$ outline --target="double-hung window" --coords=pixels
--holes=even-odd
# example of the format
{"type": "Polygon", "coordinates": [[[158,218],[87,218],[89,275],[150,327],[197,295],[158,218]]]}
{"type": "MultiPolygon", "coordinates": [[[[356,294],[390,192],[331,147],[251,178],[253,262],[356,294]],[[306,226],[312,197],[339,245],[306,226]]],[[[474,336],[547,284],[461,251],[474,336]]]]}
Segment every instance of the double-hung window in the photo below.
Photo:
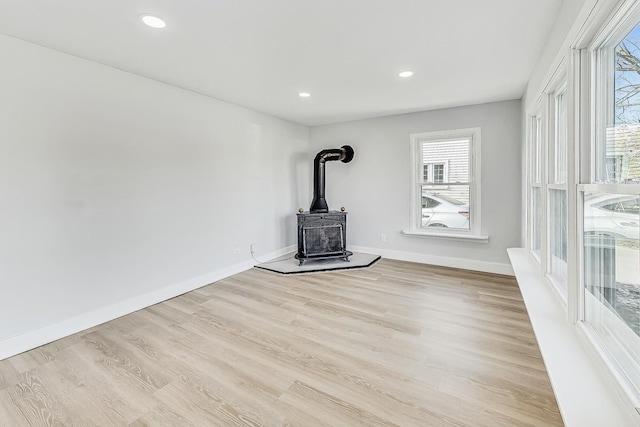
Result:
{"type": "Polygon", "coordinates": [[[480,235],[480,185],[479,178],[480,128],[411,134],[411,140],[413,163],[412,204],[411,227],[404,233],[456,238],[487,239],[480,235]]]}
{"type": "Polygon", "coordinates": [[[555,92],[549,94],[549,117],[553,118],[551,130],[549,134],[547,197],[548,212],[547,221],[548,262],[547,271],[551,280],[566,302],[568,292],[567,273],[568,226],[567,205],[567,110],[566,85],[562,84],[555,92]]]}
{"type": "Polygon", "coordinates": [[[604,22],[600,28],[587,24],[573,43],[570,55],[561,62],[547,81],[539,98],[528,108],[526,122],[526,148],[527,168],[526,179],[527,225],[526,246],[540,263],[540,269],[566,302],[568,316],[596,349],[621,386],[619,390],[630,397],[629,402],[640,412],[640,0],[619,1],[605,23],[605,9],[594,12],[594,22],[604,22]]]}
{"type": "Polygon", "coordinates": [[[583,310],[581,317],[589,331],[596,337],[595,341],[618,369],[618,376],[640,402],[640,7],[635,6],[635,10],[629,9],[624,17],[614,21],[602,31],[589,49],[593,63],[592,134],[594,138],[589,147],[581,147],[591,162],[590,174],[578,185],[581,214],[583,310]]]}
{"type": "Polygon", "coordinates": [[[543,164],[542,163],[543,144],[542,133],[542,122],[540,112],[529,117],[528,126],[529,124],[529,157],[530,161],[529,168],[529,190],[528,217],[530,234],[529,237],[529,247],[537,260],[541,260],[542,234],[542,188],[541,181],[543,164]]]}

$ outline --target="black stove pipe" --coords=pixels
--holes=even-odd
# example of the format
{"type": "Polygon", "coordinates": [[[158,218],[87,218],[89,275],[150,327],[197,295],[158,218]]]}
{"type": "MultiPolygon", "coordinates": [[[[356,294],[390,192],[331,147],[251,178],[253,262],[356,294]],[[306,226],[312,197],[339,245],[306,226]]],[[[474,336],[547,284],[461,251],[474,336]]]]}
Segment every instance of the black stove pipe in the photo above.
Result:
{"type": "Polygon", "coordinates": [[[314,195],[313,200],[309,209],[311,213],[325,213],[329,211],[327,203],[325,199],[325,162],[328,161],[341,160],[344,164],[350,162],[354,156],[354,151],[352,147],[348,145],[345,145],[338,149],[328,149],[320,151],[315,157],[314,162],[314,195]]]}

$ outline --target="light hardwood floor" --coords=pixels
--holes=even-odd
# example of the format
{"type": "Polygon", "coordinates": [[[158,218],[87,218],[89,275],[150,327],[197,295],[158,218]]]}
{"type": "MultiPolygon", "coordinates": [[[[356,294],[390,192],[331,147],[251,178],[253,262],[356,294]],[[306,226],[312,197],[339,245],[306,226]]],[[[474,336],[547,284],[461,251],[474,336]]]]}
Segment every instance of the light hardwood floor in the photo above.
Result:
{"type": "Polygon", "coordinates": [[[135,426],[559,426],[562,421],[519,290],[514,278],[382,259],[370,269],[308,275],[284,276],[255,268],[184,295],[0,362],[0,425],[135,426]]]}

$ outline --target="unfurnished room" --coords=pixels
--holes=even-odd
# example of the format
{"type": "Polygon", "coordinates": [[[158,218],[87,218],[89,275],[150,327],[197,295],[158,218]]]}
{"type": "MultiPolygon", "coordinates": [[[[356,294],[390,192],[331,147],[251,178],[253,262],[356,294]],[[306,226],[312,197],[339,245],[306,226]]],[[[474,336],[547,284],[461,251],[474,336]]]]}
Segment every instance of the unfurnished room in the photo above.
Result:
{"type": "Polygon", "coordinates": [[[110,0],[0,0],[0,426],[332,426],[487,426],[640,427],[640,0],[323,0],[110,0]]]}

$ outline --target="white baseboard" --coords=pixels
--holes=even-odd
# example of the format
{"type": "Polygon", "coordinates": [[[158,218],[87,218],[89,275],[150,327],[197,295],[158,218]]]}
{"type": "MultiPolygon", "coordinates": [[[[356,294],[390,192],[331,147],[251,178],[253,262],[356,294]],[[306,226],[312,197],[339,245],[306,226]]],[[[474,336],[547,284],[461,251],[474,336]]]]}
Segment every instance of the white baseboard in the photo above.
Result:
{"type": "Polygon", "coordinates": [[[513,276],[514,272],[510,264],[506,264],[459,258],[455,258],[417,253],[356,246],[350,245],[348,249],[352,251],[370,253],[380,255],[385,258],[448,267],[458,268],[477,271],[513,276]]]}
{"type": "MultiPolygon", "coordinates": [[[[253,267],[256,263],[252,260],[247,260],[220,270],[205,274],[159,290],[126,300],[122,302],[67,319],[60,322],[27,332],[11,338],[0,341],[0,361],[7,358],[87,329],[139,310],[183,294],[247,270],[253,267]]],[[[268,258],[274,258],[288,253],[295,249],[294,245],[263,255],[268,258]]]]}

